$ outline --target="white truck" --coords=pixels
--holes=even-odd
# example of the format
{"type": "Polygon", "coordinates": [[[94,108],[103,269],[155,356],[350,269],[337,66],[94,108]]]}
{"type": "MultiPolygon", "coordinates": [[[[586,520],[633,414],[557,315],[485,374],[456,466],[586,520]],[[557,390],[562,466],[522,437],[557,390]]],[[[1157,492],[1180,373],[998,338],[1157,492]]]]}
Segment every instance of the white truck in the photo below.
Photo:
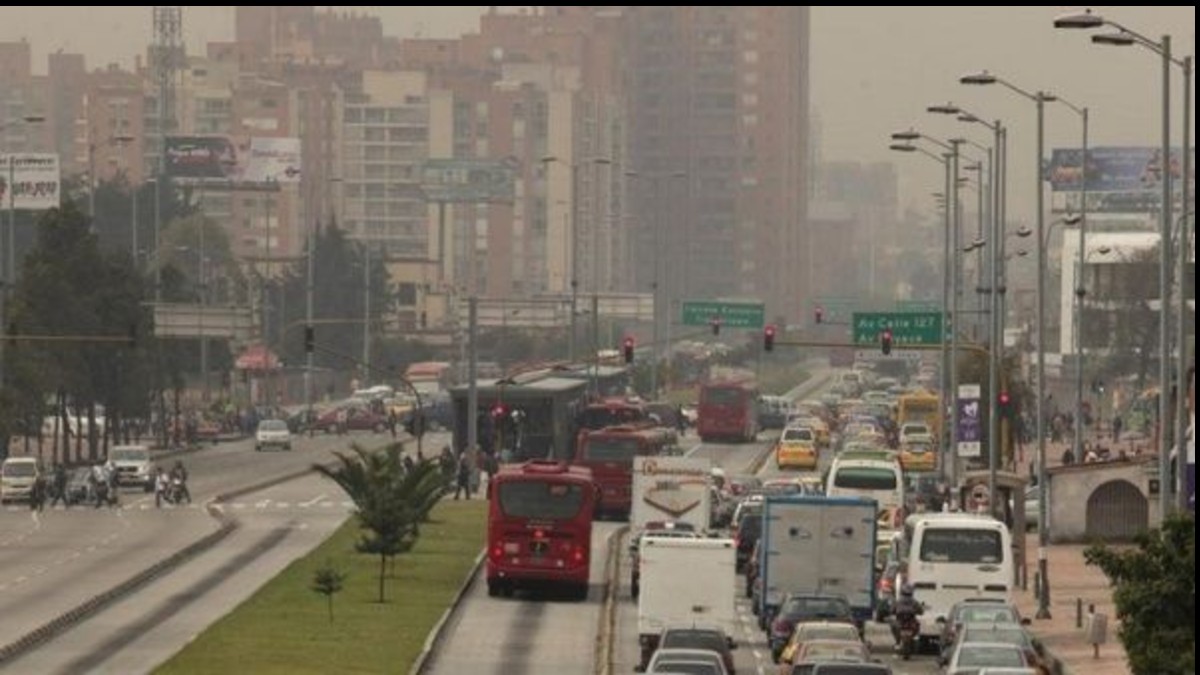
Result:
{"type": "Polygon", "coordinates": [[[763,503],[763,529],[759,546],[761,587],[757,608],[761,626],[768,625],[787,593],[815,593],[845,596],[857,620],[864,621],[870,618],[874,606],[877,505],[875,501],[859,497],[768,496],[763,503]]]}
{"type": "Polygon", "coordinates": [[[709,529],[711,514],[711,479],[712,461],[707,459],[673,456],[635,457],[632,478],[632,499],[630,518],[630,528],[633,533],[641,532],[649,522],[689,522],[698,533],[709,529]]]}
{"type": "Polygon", "coordinates": [[[735,607],[736,583],[735,561],[736,547],[732,539],[702,539],[648,538],[641,543],[641,589],[638,599],[638,629],[642,666],[646,665],[657,647],[660,634],[667,628],[696,627],[721,629],[729,639],[734,637],[737,620],[735,607]]]}

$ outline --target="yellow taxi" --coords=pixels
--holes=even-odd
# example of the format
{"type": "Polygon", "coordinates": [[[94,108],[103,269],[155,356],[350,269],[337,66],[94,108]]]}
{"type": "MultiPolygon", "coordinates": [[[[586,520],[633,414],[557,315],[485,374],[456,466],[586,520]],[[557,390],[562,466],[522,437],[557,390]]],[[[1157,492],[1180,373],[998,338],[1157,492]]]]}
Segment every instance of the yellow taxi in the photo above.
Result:
{"type": "Polygon", "coordinates": [[[818,460],[817,438],[813,430],[808,427],[790,427],[784,429],[775,447],[776,462],[779,469],[791,468],[802,469],[816,469],[818,460]]]}
{"type": "Polygon", "coordinates": [[[937,470],[937,454],[930,440],[911,440],[901,444],[898,458],[903,470],[907,472],[925,472],[937,470]]]}

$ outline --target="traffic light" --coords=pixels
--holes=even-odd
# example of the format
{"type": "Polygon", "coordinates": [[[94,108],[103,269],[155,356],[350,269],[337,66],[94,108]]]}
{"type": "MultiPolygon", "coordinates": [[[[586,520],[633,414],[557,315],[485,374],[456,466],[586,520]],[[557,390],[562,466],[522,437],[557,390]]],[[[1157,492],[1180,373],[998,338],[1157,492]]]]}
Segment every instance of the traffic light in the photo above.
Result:
{"type": "Polygon", "coordinates": [[[314,327],[310,325],[306,325],[304,329],[304,341],[305,353],[312,353],[315,349],[315,331],[314,327]]]}
{"type": "Polygon", "coordinates": [[[719,316],[713,316],[710,320],[710,324],[713,335],[716,336],[720,334],[721,320],[719,316]]]}
{"type": "Polygon", "coordinates": [[[507,414],[507,410],[503,403],[498,403],[493,406],[491,410],[491,414],[494,419],[501,419],[507,414]]]}
{"type": "Polygon", "coordinates": [[[890,328],[886,328],[881,334],[881,350],[883,355],[890,355],[893,344],[893,334],[890,328]]]}
{"type": "Polygon", "coordinates": [[[769,352],[773,351],[776,332],[776,329],[774,325],[769,325],[764,328],[763,341],[763,347],[765,352],[769,352]]]}
{"type": "Polygon", "coordinates": [[[997,400],[999,407],[999,412],[1002,416],[1007,417],[1011,416],[1012,408],[1012,401],[1010,393],[1004,390],[999,392],[997,400]]]}
{"type": "Polygon", "coordinates": [[[635,339],[631,336],[624,337],[622,348],[624,362],[627,364],[631,364],[634,360],[635,350],[635,339]]]}
{"type": "Polygon", "coordinates": [[[824,316],[824,310],[822,306],[818,305],[814,311],[815,323],[818,325],[822,324],[824,316]]]}

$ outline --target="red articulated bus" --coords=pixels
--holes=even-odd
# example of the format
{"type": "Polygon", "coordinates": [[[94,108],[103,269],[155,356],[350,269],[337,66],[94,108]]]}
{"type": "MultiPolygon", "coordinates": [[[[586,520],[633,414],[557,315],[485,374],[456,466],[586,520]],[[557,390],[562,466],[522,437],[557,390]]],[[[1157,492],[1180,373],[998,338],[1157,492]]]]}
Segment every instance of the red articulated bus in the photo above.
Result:
{"type": "Polygon", "coordinates": [[[563,589],[575,600],[585,600],[588,592],[592,526],[598,496],[591,472],[584,467],[573,467],[563,462],[535,460],[518,465],[503,467],[491,482],[488,522],[487,584],[489,596],[510,596],[515,589],[563,589]]]}
{"type": "Polygon", "coordinates": [[[573,464],[589,468],[599,489],[598,513],[621,519],[628,519],[632,504],[632,469],[635,456],[658,456],[669,454],[676,449],[677,438],[673,430],[651,426],[647,423],[638,423],[633,425],[614,426],[595,431],[583,431],[580,435],[573,464]]]}
{"type": "Polygon", "coordinates": [[[701,386],[697,414],[697,430],[702,442],[719,439],[727,439],[739,441],[753,441],[759,431],[758,410],[760,396],[755,385],[751,382],[741,381],[716,381],[706,383],[701,386]]]}

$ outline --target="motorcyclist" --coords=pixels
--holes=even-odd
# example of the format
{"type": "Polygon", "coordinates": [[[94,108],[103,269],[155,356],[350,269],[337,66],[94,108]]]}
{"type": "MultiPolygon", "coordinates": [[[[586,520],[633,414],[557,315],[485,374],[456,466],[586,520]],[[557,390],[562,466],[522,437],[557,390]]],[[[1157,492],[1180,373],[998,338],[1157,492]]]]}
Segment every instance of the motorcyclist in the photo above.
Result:
{"type": "Polygon", "coordinates": [[[892,630],[896,644],[900,645],[900,627],[906,623],[915,621],[924,611],[923,604],[915,600],[913,587],[906,583],[901,588],[900,595],[893,608],[893,615],[892,630]]]}
{"type": "Polygon", "coordinates": [[[190,504],[191,500],[190,493],[187,484],[188,473],[181,460],[176,460],[174,467],[172,469],[170,478],[179,480],[179,488],[183,498],[190,504]]]}
{"type": "Polygon", "coordinates": [[[164,498],[168,498],[167,495],[170,485],[170,479],[165,470],[159,466],[155,480],[155,499],[156,507],[160,507],[164,498]]]}

